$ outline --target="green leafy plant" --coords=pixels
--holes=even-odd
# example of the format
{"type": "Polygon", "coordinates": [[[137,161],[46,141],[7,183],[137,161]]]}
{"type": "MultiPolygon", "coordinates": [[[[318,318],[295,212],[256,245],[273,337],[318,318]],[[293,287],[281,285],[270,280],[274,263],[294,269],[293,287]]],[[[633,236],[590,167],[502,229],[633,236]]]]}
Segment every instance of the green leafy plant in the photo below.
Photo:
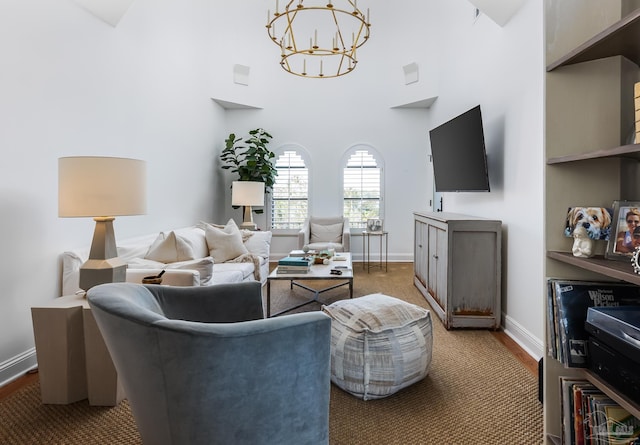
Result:
{"type": "Polygon", "coordinates": [[[225,147],[220,156],[222,163],[222,168],[238,174],[240,181],[252,181],[263,182],[265,185],[265,191],[269,192],[274,184],[277,174],[277,170],[274,165],[275,154],[267,148],[267,146],[272,136],[263,129],[259,128],[249,132],[249,137],[242,143],[243,139],[238,137],[232,132],[225,141],[225,147]]]}

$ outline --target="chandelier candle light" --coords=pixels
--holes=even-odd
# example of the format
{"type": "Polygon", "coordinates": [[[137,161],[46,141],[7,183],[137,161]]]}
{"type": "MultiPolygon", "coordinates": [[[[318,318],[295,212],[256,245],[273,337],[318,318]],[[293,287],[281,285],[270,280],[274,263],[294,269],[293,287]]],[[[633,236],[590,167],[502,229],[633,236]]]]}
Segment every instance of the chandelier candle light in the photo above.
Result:
{"type": "Polygon", "coordinates": [[[280,10],[279,0],[275,0],[275,13],[267,12],[267,29],[270,39],[280,47],[281,58],[280,65],[288,72],[295,75],[312,78],[327,78],[338,77],[349,73],[357,66],[356,50],[369,40],[370,22],[368,8],[366,15],[357,8],[357,0],[286,0],[285,10],[280,10]]]}

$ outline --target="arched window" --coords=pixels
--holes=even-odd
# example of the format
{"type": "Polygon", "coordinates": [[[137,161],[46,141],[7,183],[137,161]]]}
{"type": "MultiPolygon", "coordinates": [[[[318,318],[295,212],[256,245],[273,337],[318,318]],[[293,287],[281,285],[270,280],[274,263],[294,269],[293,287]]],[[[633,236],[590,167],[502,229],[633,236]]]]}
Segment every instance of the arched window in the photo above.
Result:
{"type": "Polygon", "coordinates": [[[281,151],[275,163],[278,174],[271,195],[271,229],[300,229],[308,214],[308,200],[309,170],[299,150],[286,148],[281,151]]]}
{"type": "Polygon", "coordinates": [[[343,208],[344,216],[349,218],[351,228],[366,228],[367,218],[383,218],[382,199],[382,161],[369,146],[357,146],[348,151],[343,173],[343,208]]]}

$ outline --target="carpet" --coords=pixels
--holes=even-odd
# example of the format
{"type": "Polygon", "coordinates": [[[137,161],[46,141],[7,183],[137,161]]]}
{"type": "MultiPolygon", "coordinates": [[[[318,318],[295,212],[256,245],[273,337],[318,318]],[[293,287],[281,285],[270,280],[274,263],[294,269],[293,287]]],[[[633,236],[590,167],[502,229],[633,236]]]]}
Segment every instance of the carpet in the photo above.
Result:
{"type": "MultiPolygon", "coordinates": [[[[434,317],[434,347],[430,372],[425,379],[385,399],[362,401],[332,385],[330,413],[330,445],[439,445],[446,444],[468,445],[543,444],[542,407],[537,398],[537,380],[490,332],[483,330],[445,330],[438,318],[434,317]]],[[[37,382],[21,389],[0,401],[0,445],[53,444],[59,445],[88,444],[142,444],[126,399],[118,407],[92,407],[85,400],[69,405],[44,405],[40,403],[39,387],[37,382]]],[[[380,270],[366,273],[356,265],[354,283],[354,297],[379,292],[428,308],[428,304],[413,285],[413,266],[410,262],[389,264],[389,273],[380,270]]],[[[309,291],[295,287],[290,290],[287,280],[272,283],[272,309],[275,313],[310,297],[309,291]]],[[[348,296],[348,286],[322,293],[319,298],[328,303],[348,296]]],[[[319,310],[321,304],[313,303],[295,311],[319,310]]],[[[313,288],[322,288],[324,282],[310,282],[313,288]]]]}

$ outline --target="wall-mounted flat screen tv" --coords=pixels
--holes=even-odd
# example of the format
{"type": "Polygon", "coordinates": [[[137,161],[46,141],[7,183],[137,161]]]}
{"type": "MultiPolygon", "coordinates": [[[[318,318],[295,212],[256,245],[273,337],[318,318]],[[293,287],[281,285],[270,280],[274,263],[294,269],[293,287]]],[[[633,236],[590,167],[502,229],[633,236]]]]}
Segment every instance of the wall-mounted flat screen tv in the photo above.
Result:
{"type": "Polygon", "coordinates": [[[480,106],[479,105],[429,131],[434,175],[435,188],[436,192],[473,192],[490,190],[482,119],[480,106]]]}

